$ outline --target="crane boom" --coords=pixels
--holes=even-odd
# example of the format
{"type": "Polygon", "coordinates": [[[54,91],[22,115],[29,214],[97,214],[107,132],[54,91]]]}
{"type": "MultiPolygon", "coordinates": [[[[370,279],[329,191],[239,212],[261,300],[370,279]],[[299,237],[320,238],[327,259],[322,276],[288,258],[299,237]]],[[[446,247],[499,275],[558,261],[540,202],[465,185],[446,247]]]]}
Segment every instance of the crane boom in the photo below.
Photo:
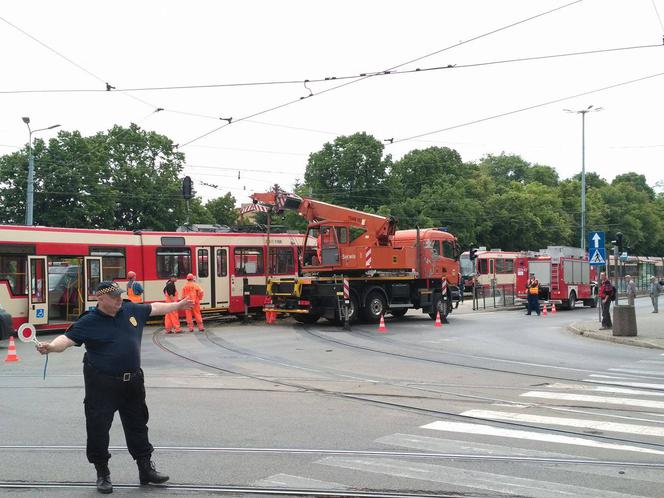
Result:
{"type": "Polygon", "coordinates": [[[396,230],[396,219],[391,216],[384,216],[368,213],[345,207],[327,203],[308,198],[303,198],[297,195],[283,192],[267,192],[251,194],[254,204],[261,204],[270,207],[277,212],[287,209],[295,210],[310,223],[329,222],[341,223],[365,230],[369,238],[364,238],[363,245],[373,245],[386,246],[391,245],[391,240],[396,230]]]}

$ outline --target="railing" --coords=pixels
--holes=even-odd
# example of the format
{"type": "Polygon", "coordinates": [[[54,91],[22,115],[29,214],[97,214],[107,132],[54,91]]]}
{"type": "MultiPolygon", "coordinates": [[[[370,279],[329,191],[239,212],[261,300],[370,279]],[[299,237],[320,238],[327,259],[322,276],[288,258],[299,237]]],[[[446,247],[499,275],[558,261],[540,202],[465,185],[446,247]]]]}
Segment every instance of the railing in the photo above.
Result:
{"type": "Polygon", "coordinates": [[[494,280],[489,286],[476,285],[473,289],[473,310],[477,310],[481,309],[506,307],[515,305],[516,293],[516,286],[513,284],[496,284],[494,280]]]}

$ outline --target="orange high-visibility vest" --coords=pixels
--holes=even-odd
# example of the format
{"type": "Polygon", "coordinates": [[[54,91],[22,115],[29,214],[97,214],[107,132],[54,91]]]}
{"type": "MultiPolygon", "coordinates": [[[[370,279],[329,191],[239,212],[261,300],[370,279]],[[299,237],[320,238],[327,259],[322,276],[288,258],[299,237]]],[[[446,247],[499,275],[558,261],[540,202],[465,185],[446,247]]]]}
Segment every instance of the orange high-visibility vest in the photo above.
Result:
{"type": "Polygon", "coordinates": [[[537,295],[539,292],[539,285],[537,280],[535,279],[536,280],[531,280],[528,284],[529,293],[532,295],[537,295]]]}
{"type": "Polygon", "coordinates": [[[141,303],[142,299],[141,295],[138,295],[134,293],[134,285],[133,287],[134,282],[132,282],[132,284],[128,286],[127,291],[127,295],[129,300],[135,303],[141,303]]]}

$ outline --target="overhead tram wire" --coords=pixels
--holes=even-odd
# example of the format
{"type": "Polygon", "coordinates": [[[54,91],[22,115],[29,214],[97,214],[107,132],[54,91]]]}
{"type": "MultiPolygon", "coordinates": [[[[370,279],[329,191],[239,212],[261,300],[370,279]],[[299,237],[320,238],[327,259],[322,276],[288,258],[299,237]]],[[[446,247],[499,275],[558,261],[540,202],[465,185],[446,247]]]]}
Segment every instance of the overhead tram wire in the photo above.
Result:
{"type": "MultiPolygon", "coordinates": [[[[451,64],[421,68],[402,70],[388,70],[364,72],[358,74],[299,80],[281,80],[258,82],[247,82],[153,87],[115,88],[111,91],[119,93],[149,91],[176,90],[189,90],[240,87],[283,85],[300,85],[304,82],[309,83],[323,83],[360,78],[393,76],[447,70],[469,68],[543,60],[635,50],[663,47],[662,43],[654,44],[627,46],[543,55],[460,64],[451,64]]],[[[102,93],[108,91],[104,89],[92,88],[90,89],[46,89],[24,90],[0,90],[0,94],[64,93],[102,93]]],[[[163,109],[175,113],[218,120],[218,116],[168,109],[163,109]]]]}
{"type": "MultiPolygon", "coordinates": [[[[582,2],[584,0],[575,0],[566,4],[537,14],[501,27],[461,41],[444,48],[399,64],[385,70],[383,72],[394,70],[443,52],[469,43],[492,35],[557,11],[582,2]]],[[[351,85],[372,77],[372,75],[367,75],[326,89],[315,93],[310,93],[308,96],[289,101],[235,120],[234,123],[247,120],[254,117],[274,111],[312,97],[317,96],[351,85]]],[[[184,143],[181,147],[189,145],[218,131],[231,125],[231,121],[184,143]]]]}
{"type": "Polygon", "coordinates": [[[432,131],[422,133],[404,138],[398,138],[386,144],[386,146],[417,139],[423,137],[483,122],[535,109],[562,102],[583,96],[589,95],[643,81],[663,76],[664,72],[662,72],[622,82],[569,96],[563,97],[533,105],[485,117],[432,131]]]}
{"type": "MultiPolygon", "coordinates": [[[[14,24],[0,15],[0,20],[4,22],[24,35],[56,55],[105,85],[105,90],[99,90],[102,91],[110,91],[116,88],[109,84],[107,80],[104,79],[82,66],[63,54],[18,26],[14,24]]],[[[157,106],[126,92],[121,93],[147,106],[157,109],[157,106]]]]}
{"type": "Polygon", "coordinates": [[[662,30],[663,38],[663,43],[664,41],[664,24],[658,10],[656,5],[655,0],[651,0],[652,4],[656,14],[656,16],[659,22],[660,26],[662,30]]]}

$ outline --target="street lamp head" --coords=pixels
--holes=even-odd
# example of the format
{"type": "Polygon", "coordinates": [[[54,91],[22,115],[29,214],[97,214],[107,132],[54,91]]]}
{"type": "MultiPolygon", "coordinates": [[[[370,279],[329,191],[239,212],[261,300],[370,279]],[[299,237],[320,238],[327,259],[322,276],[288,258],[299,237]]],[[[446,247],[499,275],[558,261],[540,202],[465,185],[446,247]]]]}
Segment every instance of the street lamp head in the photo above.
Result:
{"type": "Polygon", "coordinates": [[[30,118],[28,117],[22,117],[22,121],[27,124],[31,123],[30,122],[30,118]]]}
{"type": "Polygon", "coordinates": [[[48,129],[50,130],[51,129],[57,128],[61,126],[60,124],[56,124],[54,125],[53,125],[47,128],[48,129]]]}

